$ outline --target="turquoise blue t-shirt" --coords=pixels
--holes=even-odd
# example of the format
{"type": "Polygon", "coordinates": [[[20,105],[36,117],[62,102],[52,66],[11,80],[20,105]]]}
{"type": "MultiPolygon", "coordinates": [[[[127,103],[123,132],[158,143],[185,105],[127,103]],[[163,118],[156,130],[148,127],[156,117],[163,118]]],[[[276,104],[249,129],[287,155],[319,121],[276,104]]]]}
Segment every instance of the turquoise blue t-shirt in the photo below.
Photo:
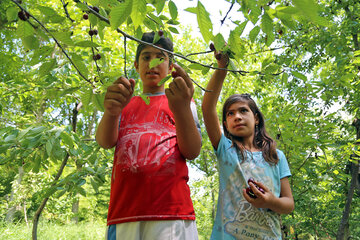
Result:
{"type": "Polygon", "coordinates": [[[280,160],[276,165],[267,163],[264,159],[261,152],[246,152],[247,156],[245,162],[239,158],[235,148],[232,144],[231,140],[222,135],[219,143],[218,148],[215,152],[218,160],[219,175],[220,185],[216,216],[211,236],[211,240],[231,240],[238,239],[245,240],[249,239],[276,240],[281,239],[280,220],[280,214],[274,212],[269,209],[261,209],[253,207],[243,196],[242,190],[248,186],[247,181],[251,176],[257,181],[262,182],[275,196],[280,197],[280,179],[291,176],[290,170],[285,156],[281,150],[276,150],[280,160]]]}

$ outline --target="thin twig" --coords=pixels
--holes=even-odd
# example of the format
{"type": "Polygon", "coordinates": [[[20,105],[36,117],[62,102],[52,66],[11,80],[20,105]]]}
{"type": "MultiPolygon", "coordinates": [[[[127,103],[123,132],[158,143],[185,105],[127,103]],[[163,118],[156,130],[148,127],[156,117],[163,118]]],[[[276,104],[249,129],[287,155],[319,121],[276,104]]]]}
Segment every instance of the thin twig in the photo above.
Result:
{"type": "Polygon", "coordinates": [[[61,0],[65,13],[67,18],[72,22],[74,22],[74,21],[70,16],[68,12],[67,7],[68,3],[65,3],[64,0],[61,0]]]}
{"type": "Polygon", "coordinates": [[[229,13],[233,7],[234,6],[234,2],[233,2],[230,7],[225,16],[221,21],[221,24],[222,26],[225,21],[229,13]]]}
{"type": "Polygon", "coordinates": [[[125,36],[124,39],[124,52],[125,50],[124,57],[125,61],[124,62],[124,73],[126,78],[128,78],[127,73],[126,66],[127,58],[126,60],[127,46],[126,42],[127,38],[125,36]]]}
{"type": "Polygon", "coordinates": [[[10,0],[14,3],[23,11],[28,13],[29,15],[29,17],[33,18],[46,32],[47,33],[51,36],[62,51],[67,58],[68,58],[70,62],[74,67],[82,78],[83,78],[88,82],[91,84],[92,84],[91,81],[86,78],[77,67],[60,43],[58,41],[44,25],[36,18],[28,12],[15,0],[10,0]]]}
{"type": "MultiPolygon", "coordinates": [[[[240,70],[230,70],[232,69],[213,67],[212,65],[208,65],[197,62],[188,58],[184,56],[171,51],[160,47],[151,43],[138,39],[126,33],[118,28],[117,27],[116,31],[121,34],[125,37],[135,41],[141,44],[148,45],[165,52],[172,55],[183,59],[191,63],[194,63],[207,68],[211,69],[226,70],[230,72],[237,73],[239,73],[243,75],[250,72],[246,71],[240,70]]],[[[89,12],[90,12],[96,16],[101,20],[109,24],[110,24],[110,21],[105,17],[101,15],[88,6],[88,8],[89,12]]],[[[192,78],[192,81],[198,86],[199,86],[198,82],[197,84],[192,78]]]]}

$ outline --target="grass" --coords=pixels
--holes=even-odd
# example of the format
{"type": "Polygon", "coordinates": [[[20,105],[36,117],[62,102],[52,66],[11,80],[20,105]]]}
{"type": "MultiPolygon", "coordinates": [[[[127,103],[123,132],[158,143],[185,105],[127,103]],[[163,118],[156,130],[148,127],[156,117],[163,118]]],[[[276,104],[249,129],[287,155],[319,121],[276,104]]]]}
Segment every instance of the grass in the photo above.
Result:
{"type": "MultiPolygon", "coordinates": [[[[61,224],[50,222],[42,222],[38,224],[37,235],[37,239],[41,240],[45,239],[46,240],[94,240],[105,239],[106,222],[82,222],[76,225],[71,223],[67,224],[61,224]]],[[[0,225],[0,240],[28,240],[32,239],[32,225],[27,226],[26,223],[19,223],[17,224],[1,222],[0,225]]]]}

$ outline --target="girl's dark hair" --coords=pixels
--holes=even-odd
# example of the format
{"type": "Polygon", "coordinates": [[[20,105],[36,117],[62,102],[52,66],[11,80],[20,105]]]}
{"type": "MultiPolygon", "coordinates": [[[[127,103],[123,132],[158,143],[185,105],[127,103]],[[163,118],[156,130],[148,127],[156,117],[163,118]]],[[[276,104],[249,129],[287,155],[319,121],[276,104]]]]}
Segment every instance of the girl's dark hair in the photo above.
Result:
{"type": "Polygon", "coordinates": [[[227,138],[231,139],[236,149],[240,151],[243,160],[246,158],[244,153],[245,149],[241,144],[240,148],[235,142],[235,140],[242,142],[242,137],[235,136],[229,133],[224,123],[226,120],[226,115],[230,106],[237,102],[242,102],[247,103],[254,115],[258,117],[259,122],[255,128],[255,133],[253,143],[256,148],[260,149],[265,160],[270,163],[277,164],[279,159],[276,150],[276,143],[269,135],[266,131],[264,117],[254,100],[253,100],[249,94],[234,94],[228,98],[224,104],[223,109],[222,115],[223,121],[223,128],[224,134],[227,138]]]}
{"type": "MultiPolygon", "coordinates": [[[[163,36],[160,37],[158,41],[154,43],[155,32],[147,32],[143,34],[141,40],[145,42],[151,43],[155,45],[158,45],[164,49],[168,50],[172,52],[173,52],[173,45],[172,41],[168,38],[166,38],[163,36]]],[[[136,62],[139,62],[139,57],[142,50],[149,45],[141,43],[140,43],[137,48],[136,53],[136,62]]],[[[171,56],[173,55],[168,53],[169,59],[169,65],[170,63],[171,65],[173,56],[171,56]]]]}

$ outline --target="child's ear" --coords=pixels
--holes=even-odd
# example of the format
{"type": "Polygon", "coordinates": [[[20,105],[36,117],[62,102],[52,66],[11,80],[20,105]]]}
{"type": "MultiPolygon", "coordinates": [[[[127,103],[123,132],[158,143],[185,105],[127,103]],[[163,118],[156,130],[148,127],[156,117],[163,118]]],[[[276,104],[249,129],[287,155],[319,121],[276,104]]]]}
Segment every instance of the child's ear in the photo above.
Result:
{"type": "Polygon", "coordinates": [[[259,123],[259,119],[258,114],[255,114],[255,124],[258,125],[259,123]]]}
{"type": "Polygon", "coordinates": [[[135,60],[134,65],[135,67],[137,72],[140,72],[138,71],[138,67],[139,67],[137,62],[135,60]]]}

